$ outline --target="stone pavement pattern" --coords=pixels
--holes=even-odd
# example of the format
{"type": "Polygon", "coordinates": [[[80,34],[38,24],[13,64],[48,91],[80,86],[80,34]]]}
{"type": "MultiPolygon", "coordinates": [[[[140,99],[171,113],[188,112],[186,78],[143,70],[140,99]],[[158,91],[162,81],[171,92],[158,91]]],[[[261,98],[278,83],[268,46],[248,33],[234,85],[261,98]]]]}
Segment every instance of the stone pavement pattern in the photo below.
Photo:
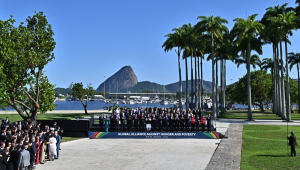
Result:
{"type": "Polygon", "coordinates": [[[206,168],[206,170],[240,170],[241,156],[242,142],[243,124],[230,124],[228,129],[228,139],[225,138],[221,140],[221,141],[218,147],[212,157],[211,160],[206,168]]]}
{"type": "Polygon", "coordinates": [[[79,170],[112,169],[126,169],[130,170],[151,169],[196,169],[198,170],[205,169],[211,158],[217,146],[216,143],[220,143],[220,139],[139,139],[79,139],[81,140],[67,142],[61,144],[60,159],[53,161],[49,161],[45,164],[36,166],[36,170],[62,170],[66,169],[79,170]]]}

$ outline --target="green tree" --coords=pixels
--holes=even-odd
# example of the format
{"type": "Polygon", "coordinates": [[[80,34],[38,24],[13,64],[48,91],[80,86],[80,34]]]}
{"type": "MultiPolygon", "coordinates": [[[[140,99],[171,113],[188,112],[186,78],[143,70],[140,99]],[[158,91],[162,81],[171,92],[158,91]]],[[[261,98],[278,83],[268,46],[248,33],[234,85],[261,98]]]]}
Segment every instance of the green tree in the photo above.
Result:
{"type": "Polygon", "coordinates": [[[0,100],[15,109],[22,118],[30,123],[36,121],[39,112],[44,113],[49,110],[54,110],[56,106],[53,104],[55,99],[54,92],[54,85],[50,84],[48,78],[42,74],[45,66],[55,58],[53,51],[56,44],[53,37],[54,33],[43,12],[33,14],[32,18],[30,15],[26,20],[26,26],[23,22],[18,26],[14,27],[15,21],[12,17],[5,21],[0,20],[0,47],[0,100]]]}
{"type": "Polygon", "coordinates": [[[227,32],[229,32],[227,27],[223,24],[228,24],[228,21],[218,16],[216,17],[212,16],[206,17],[208,16],[200,16],[196,19],[200,19],[200,20],[195,26],[195,27],[199,33],[203,33],[206,32],[209,36],[210,34],[211,44],[211,51],[212,59],[211,57],[212,63],[212,113],[215,118],[217,116],[216,109],[217,104],[216,101],[216,96],[215,77],[215,73],[214,64],[215,66],[214,57],[214,50],[215,40],[217,39],[222,40],[223,38],[223,32],[229,33],[227,32]]]}
{"type": "MultiPolygon", "coordinates": [[[[250,75],[251,79],[251,88],[253,89],[251,95],[251,102],[253,105],[257,105],[264,113],[264,101],[270,101],[272,98],[272,75],[267,73],[266,71],[262,71],[259,70],[255,71],[251,71],[250,75]]],[[[247,95],[247,74],[240,79],[239,80],[237,84],[233,84],[234,88],[235,91],[233,91],[229,90],[229,96],[231,96],[233,101],[246,103],[248,98],[247,95]]],[[[251,106],[248,102],[248,107],[251,106]]]]}
{"type": "Polygon", "coordinates": [[[247,42],[247,51],[246,49],[247,55],[247,85],[248,105],[248,120],[252,120],[251,99],[251,84],[250,71],[251,57],[250,59],[251,53],[251,40],[257,37],[264,28],[264,25],[255,20],[257,14],[256,14],[249,16],[247,20],[241,18],[237,18],[233,20],[236,22],[234,26],[233,31],[236,36],[236,44],[239,46],[241,44],[242,40],[246,40],[247,42]]]}
{"type": "MultiPolygon", "coordinates": [[[[296,65],[298,76],[297,82],[298,86],[298,102],[300,101],[300,89],[299,74],[299,69],[300,57],[300,53],[298,53],[290,52],[288,58],[289,58],[288,63],[290,63],[290,71],[292,70],[293,66],[295,66],[296,65]]],[[[299,108],[298,113],[300,113],[300,109],[299,108]]],[[[298,103],[298,107],[299,105],[300,107],[300,103],[298,103]]]]}
{"type": "Polygon", "coordinates": [[[93,96],[94,92],[93,86],[92,88],[90,83],[89,85],[88,83],[87,87],[84,87],[82,83],[70,83],[72,84],[68,87],[73,90],[70,93],[73,99],[78,99],[82,104],[84,108],[85,112],[85,114],[88,114],[87,110],[87,106],[88,106],[87,102],[90,96],[93,96]],[[85,99],[85,104],[84,102],[85,99]]]}

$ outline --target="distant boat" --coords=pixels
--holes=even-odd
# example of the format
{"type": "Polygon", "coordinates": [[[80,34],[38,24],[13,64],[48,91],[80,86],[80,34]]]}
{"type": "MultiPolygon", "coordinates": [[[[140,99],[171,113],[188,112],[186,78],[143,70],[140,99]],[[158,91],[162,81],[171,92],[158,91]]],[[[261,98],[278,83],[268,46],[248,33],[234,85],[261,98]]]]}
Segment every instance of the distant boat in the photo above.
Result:
{"type": "Polygon", "coordinates": [[[133,100],[129,100],[125,103],[130,104],[135,104],[133,100]]]}
{"type": "Polygon", "coordinates": [[[125,102],[123,99],[122,104],[126,104],[126,100],[125,102]]]}
{"type": "Polygon", "coordinates": [[[168,105],[168,101],[167,100],[163,100],[159,103],[162,105],[168,105]]]}
{"type": "Polygon", "coordinates": [[[138,100],[134,102],[137,104],[142,104],[143,102],[138,100]]]}

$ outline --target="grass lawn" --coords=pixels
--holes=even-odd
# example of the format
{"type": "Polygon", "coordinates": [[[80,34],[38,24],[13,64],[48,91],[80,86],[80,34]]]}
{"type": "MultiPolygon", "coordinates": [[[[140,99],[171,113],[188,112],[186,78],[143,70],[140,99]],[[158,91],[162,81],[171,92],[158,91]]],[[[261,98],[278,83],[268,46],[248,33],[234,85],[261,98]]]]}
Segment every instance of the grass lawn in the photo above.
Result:
{"type": "MultiPolygon", "coordinates": [[[[99,113],[95,114],[87,114],[89,115],[77,113],[71,114],[67,113],[69,114],[39,114],[38,119],[39,120],[67,120],[74,119],[78,118],[89,117],[93,115],[100,115],[99,113]]],[[[11,123],[17,121],[23,120],[19,114],[0,114],[0,118],[4,119],[8,116],[11,123]]],[[[108,113],[104,113],[102,114],[106,114],[108,113]]]]}
{"type": "MultiPolygon", "coordinates": [[[[220,114],[220,118],[237,119],[246,119],[248,118],[248,114],[247,110],[229,110],[224,114],[220,114]]],[[[260,110],[254,110],[252,111],[253,119],[268,119],[277,120],[281,120],[281,117],[279,117],[275,114],[270,111],[261,112],[260,110]]],[[[291,113],[291,119],[294,120],[300,120],[300,113],[299,115],[298,110],[295,110],[294,113],[291,113]]]]}
{"type": "MultiPolygon", "coordinates": [[[[287,138],[286,140],[287,132],[287,126],[265,125],[244,125],[243,136],[242,152],[241,167],[242,170],[256,170],[260,169],[279,170],[289,169],[293,170],[300,169],[300,157],[299,155],[300,151],[300,147],[296,146],[297,157],[293,157],[287,156],[287,138]]],[[[290,135],[290,131],[294,131],[297,138],[300,139],[300,127],[296,126],[289,126],[289,137],[290,135]]],[[[289,148],[289,155],[290,153],[290,146],[289,148]]]]}
{"type": "Polygon", "coordinates": [[[61,143],[71,141],[80,139],[84,139],[86,137],[63,137],[61,141],[61,143]]]}

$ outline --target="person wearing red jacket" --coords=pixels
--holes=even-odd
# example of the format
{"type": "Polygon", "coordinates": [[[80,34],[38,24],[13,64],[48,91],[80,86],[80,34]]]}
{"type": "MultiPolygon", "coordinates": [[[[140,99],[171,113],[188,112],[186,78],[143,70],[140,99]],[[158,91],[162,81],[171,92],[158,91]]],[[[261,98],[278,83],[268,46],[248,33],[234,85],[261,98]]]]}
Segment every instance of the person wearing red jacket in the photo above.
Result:
{"type": "Polygon", "coordinates": [[[202,116],[201,121],[202,132],[204,132],[205,126],[205,122],[206,118],[205,120],[204,116],[202,116]]]}
{"type": "Polygon", "coordinates": [[[195,130],[195,127],[196,119],[194,114],[192,118],[191,117],[191,122],[192,132],[196,131],[195,130]]]}

